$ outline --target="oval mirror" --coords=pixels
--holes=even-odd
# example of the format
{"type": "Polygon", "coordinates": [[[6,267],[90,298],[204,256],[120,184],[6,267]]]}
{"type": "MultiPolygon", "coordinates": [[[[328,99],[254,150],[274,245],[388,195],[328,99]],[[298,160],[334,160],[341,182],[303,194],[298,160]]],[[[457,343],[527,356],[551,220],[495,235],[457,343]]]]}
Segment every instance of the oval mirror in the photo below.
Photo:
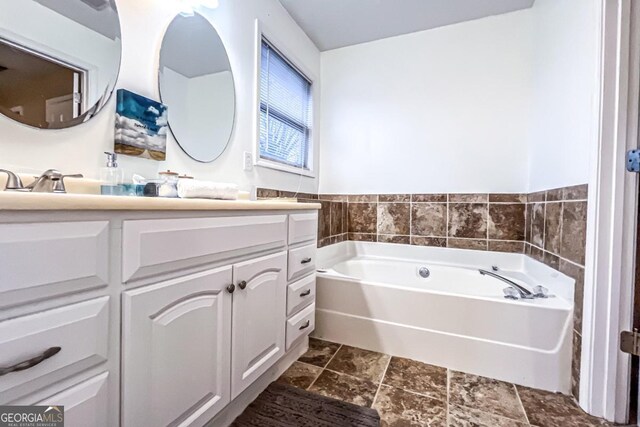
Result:
{"type": "Polygon", "coordinates": [[[0,0],[0,112],[11,119],[36,128],[51,129],[67,128],[87,121],[103,108],[111,96],[119,73],[121,52],[121,34],[118,14],[114,0],[0,0]]]}
{"type": "Polygon", "coordinates": [[[214,27],[200,14],[186,15],[178,15],[170,24],[163,39],[160,56],[159,80],[161,100],[168,108],[169,127],[174,137],[184,152],[198,162],[210,162],[219,157],[228,145],[234,124],[235,108],[235,97],[234,82],[228,57],[222,41],[214,27]]]}

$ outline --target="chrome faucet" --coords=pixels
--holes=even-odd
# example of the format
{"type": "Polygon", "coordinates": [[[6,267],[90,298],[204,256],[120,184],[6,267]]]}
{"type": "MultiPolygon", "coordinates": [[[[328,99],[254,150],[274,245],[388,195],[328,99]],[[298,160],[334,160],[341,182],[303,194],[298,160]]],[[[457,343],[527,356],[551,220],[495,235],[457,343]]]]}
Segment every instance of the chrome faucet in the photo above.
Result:
{"type": "Polygon", "coordinates": [[[490,276],[502,281],[508,284],[510,287],[505,289],[505,298],[512,299],[531,299],[539,297],[537,293],[535,294],[530,291],[524,287],[518,284],[513,281],[495,273],[485,270],[479,269],[480,274],[490,276]],[[512,291],[515,290],[515,293],[512,291]],[[519,297],[515,295],[519,295],[519,297]]]}
{"type": "Polygon", "coordinates": [[[29,191],[41,193],[66,193],[66,190],[64,182],[64,178],[69,177],[78,178],[82,178],[83,174],[78,174],[64,175],[56,169],[50,169],[46,171],[30,185],[26,187],[29,191]]]}
{"type": "Polygon", "coordinates": [[[4,169],[0,169],[0,173],[4,173],[7,175],[7,179],[5,187],[5,190],[25,190],[22,182],[19,176],[12,172],[4,169]]]}

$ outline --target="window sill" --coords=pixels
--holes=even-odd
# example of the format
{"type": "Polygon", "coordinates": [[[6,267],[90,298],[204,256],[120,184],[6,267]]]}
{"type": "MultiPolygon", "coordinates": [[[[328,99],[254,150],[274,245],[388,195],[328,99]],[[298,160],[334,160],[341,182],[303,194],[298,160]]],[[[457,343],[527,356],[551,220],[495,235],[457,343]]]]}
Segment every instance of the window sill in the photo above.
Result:
{"type": "Polygon", "coordinates": [[[299,175],[311,178],[315,178],[315,173],[311,170],[304,169],[282,164],[277,162],[270,161],[265,159],[259,159],[255,165],[261,167],[277,170],[283,172],[299,175]]]}

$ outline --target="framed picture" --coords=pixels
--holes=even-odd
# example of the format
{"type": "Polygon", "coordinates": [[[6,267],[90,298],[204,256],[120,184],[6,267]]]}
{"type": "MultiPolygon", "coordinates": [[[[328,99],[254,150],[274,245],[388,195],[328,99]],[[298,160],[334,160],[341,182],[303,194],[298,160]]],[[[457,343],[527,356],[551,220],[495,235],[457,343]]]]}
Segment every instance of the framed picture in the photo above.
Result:
{"type": "Polygon", "coordinates": [[[115,133],[115,153],[161,161],[166,160],[166,146],[168,126],[167,107],[161,103],[120,88],[117,92],[116,126],[115,133]]]}

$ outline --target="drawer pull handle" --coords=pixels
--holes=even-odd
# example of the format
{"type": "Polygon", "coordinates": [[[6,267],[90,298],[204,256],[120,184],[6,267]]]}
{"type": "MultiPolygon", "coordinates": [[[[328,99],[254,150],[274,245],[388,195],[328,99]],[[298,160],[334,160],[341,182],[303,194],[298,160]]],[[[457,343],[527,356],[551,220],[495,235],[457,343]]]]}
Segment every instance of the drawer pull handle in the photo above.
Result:
{"type": "Polygon", "coordinates": [[[229,293],[233,293],[235,290],[235,285],[233,284],[229,284],[226,288],[226,289],[229,293]]]}
{"type": "Polygon", "coordinates": [[[301,264],[307,264],[311,262],[312,260],[313,259],[309,257],[307,258],[302,259],[301,264]]]}
{"type": "Polygon", "coordinates": [[[244,290],[246,287],[247,286],[247,282],[246,281],[242,281],[238,283],[238,285],[241,290],[244,290]]]}
{"type": "Polygon", "coordinates": [[[311,289],[309,289],[305,291],[300,294],[300,297],[305,297],[311,294],[311,289]]]}
{"type": "Polygon", "coordinates": [[[299,327],[299,330],[303,330],[309,327],[310,325],[310,320],[307,320],[303,325],[299,327]]]}
{"type": "Polygon", "coordinates": [[[0,376],[3,376],[12,372],[14,372],[26,370],[37,365],[45,360],[50,358],[61,351],[61,347],[51,347],[43,352],[43,353],[37,356],[27,360],[8,367],[0,367],[0,376]]]}

